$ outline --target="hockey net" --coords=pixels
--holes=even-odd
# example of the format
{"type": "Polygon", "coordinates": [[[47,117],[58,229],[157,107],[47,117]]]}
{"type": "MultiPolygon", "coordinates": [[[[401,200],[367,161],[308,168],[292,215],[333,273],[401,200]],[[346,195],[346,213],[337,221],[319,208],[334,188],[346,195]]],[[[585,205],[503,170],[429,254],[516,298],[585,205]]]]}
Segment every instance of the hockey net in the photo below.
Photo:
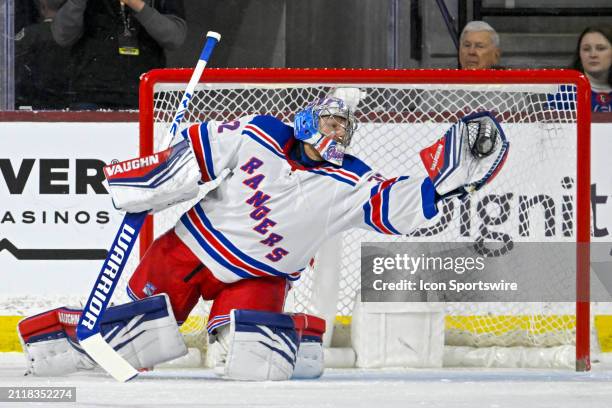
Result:
{"type": "MultiPolygon", "coordinates": [[[[317,255],[312,270],[306,271],[290,293],[291,311],[303,311],[334,318],[341,328],[348,325],[360,284],[360,246],[362,242],[386,242],[425,239],[446,243],[486,238],[487,228],[519,241],[574,243],[574,250],[581,248],[577,242],[589,242],[589,171],[588,115],[580,99],[583,85],[572,71],[501,71],[487,75],[469,72],[435,70],[225,70],[207,70],[194,95],[182,126],[209,120],[229,121],[246,114],[268,114],[292,124],[295,112],[316,98],[329,95],[339,88],[359,88],[361,97],[356,110],[359,126],[351,146],[351,152],[388,177],[400,175],[418,176],[424,174],[418,152],[440,137],[450,125],[471,112],[482,110],[494,111],[512,145],[506,167],[491,186],[462,203],[456,200],[441,207],[442,224],[439,218],[427,226],[427,234],[393,237],[353,229],[334,241],[340,256],[331,264],[317,255]],[[559,95],[561,85],[578,86],[579,103],[561,107],[550,103],[550,95],[559,95]],[[525,216],[530,217],[525,231],[525,216]]],[[[575,351],[577,369],[589,369],[590,315],[588,297],[589,278],[587,253],[586,267],[578,267],[575,279],[547,285],[554,291],[568,285],[582,293],[580,301],[554,302],[497,302],[490,298],[485,302],[467,298],[457,302],[445,302],[445,338],[448,345],[472,347],[542,347],[565,346],[575,351]]],[[[191,70],[153,70],[141,81],[141,155],[168,147],[166,135],[191,70]]],[[[173,226],[182,212],[192,204],[188,204],[158,213],[141,233],[141,254],[154,238],[173,226]]],[[[202,301],[182,329],[190,343],[205,344],[205,325],[208,306],[202,301]]],[[[561,267],[557,258],[532,259],[542,268],[561,267]]],[[[499,276],[520,267],[506,264],[499,276]]],[[[534,286],[543,285],[538,276],[532,276],[534,286]]],[[[332,345],[342,340],[332,339],[332,345]]]]}

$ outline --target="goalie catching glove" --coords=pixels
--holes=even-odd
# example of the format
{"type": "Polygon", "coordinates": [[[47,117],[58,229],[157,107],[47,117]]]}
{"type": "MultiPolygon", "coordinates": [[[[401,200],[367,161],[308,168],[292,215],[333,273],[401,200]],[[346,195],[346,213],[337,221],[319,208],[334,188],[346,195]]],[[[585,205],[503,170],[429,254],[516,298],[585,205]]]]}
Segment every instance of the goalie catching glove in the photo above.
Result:
{"type": "Polygon", "coordinates": [[[440,198],[444,198],[456,196],[462,197],[480,189],[486,184],[491,182],[504,165],[509,149],[509,143],[500,125],[495,119],[490,112],[479,112],[464,117],[456,124],[451,127],[442,138],[420,152],[420,156],[440,198]]]}

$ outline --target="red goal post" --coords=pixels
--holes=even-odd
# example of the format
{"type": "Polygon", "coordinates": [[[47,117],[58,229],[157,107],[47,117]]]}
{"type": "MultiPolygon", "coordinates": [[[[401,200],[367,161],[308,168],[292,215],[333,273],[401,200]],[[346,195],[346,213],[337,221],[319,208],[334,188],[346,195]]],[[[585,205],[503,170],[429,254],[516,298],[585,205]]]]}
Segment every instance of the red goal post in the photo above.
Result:
{"type": "MultiPolygon", "coordinates": [[[[404,84],[442,84],[451,88],[477,86],[484,84],[505,86],[522,85],[527,88],[538,85],[563,84],[575,86],[576,95],[575,111],[571,120],[576,124],[576,148],[575,224],[574,236],[576,244],[576,304],[575,308],[576,324],[576,369],[581,371],[590,369],[590,344],[589,259],[590,219],[590,87],[585,77],[576,71],[568,70],[488,70],[484,71],[444,70],[380,70],[358,69],[208,69],[201,80],[201,84],[240,84],[246,86],[253,84],[265,85],[320,84],[335,86],[356,86],[372,84],[392,87],[404,84]]],[[[189,80],[193,69],[162,69],[151,71],[142,76],[140,87],[140,156],[154,153],[154,125],[156,121],[155,88],[159,83],[184,84],[189,80]]],[[[149,216],[140,234],[140,253],[143,254],[154,238],[153,218],[149,216]]],[[[410,115],[407,108],[405,112],[390,112],[386,117],[391,121],[401,121],[403,115],[410,115]]],[[[206,113],[193,116],[198,120],[206,120],[206,113]]],[[[196,105],[187,110],[198,109],[196,105]]],[[[367,115],[362,115],[361,119],[367,119],[367,115]]],[[[546,112],[545,116],[555,113],[546,112]]]]}

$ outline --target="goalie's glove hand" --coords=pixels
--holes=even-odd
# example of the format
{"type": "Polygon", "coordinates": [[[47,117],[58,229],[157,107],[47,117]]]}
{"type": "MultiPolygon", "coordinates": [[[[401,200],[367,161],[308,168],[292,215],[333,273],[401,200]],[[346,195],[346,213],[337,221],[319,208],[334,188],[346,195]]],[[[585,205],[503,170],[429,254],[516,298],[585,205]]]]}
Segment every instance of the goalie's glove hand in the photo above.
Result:
{"type": "Polygon", "coordinates": [[[507,157],[509,147],[509,143],[500,125],[490,112],[485,111],[466,116],[448,130],[443,137],[430,146],[420,151],[420,155],[430,178],[434,185],[439,199],[457,196],[461,198],[481,188],[486,184],[491,182],[501,169],[507,157]]]}

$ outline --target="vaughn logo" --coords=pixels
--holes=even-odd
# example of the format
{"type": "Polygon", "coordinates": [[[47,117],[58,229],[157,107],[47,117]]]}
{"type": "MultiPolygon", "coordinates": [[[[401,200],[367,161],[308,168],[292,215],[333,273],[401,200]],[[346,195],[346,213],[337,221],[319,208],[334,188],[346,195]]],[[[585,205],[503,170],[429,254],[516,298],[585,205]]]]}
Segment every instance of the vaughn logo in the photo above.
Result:
{"type": "Polygon", "coordinates": [[[137,231],[125,222],[121,228],[116,241],[111,248],[102,268],[102,271],[98,277],[94,290],[84,311],[81,320],[79,324],[93,330],[101,311],[105,309],[107,304],[110,299],[109,294],[116,281],[122,270],[136,239],[137,231]]]}
{"type": "Polygon", "coordinates": [[[428,174],[431,179],[435,179],[438,175],[440,171],[439,165],[444,164],[441,160],[443,157],[445,149],[445,137],[443,137],[434,144],[421,150],[419,154],[426,170],[428,174]]]}
{"type": "Polygon", "coordinates": [[[59,321],[64,324],[72,326],[76,326],[78,322],[81,315],[81,312],[64,312],[60,311],[58,314],[59,321]]]}
{"type": "Polygon", "coordinates": [[[118,174],[140,169],[145,168],[152,165],[159,164],[160,161],[159,154],[154,154],[149,156],[133,159],[109,165],[104,167],[104,171],[107,177],[107,178],[112,177],[118,174]]]}
{"type": "Polygon", "coordinates": [[[430,165],[430,170],[434,170],[438,167],[438,163],[442,152],[443,152],[444,146],[443,144],[439,144],[434,155],[431,166],[430,165]]]}

